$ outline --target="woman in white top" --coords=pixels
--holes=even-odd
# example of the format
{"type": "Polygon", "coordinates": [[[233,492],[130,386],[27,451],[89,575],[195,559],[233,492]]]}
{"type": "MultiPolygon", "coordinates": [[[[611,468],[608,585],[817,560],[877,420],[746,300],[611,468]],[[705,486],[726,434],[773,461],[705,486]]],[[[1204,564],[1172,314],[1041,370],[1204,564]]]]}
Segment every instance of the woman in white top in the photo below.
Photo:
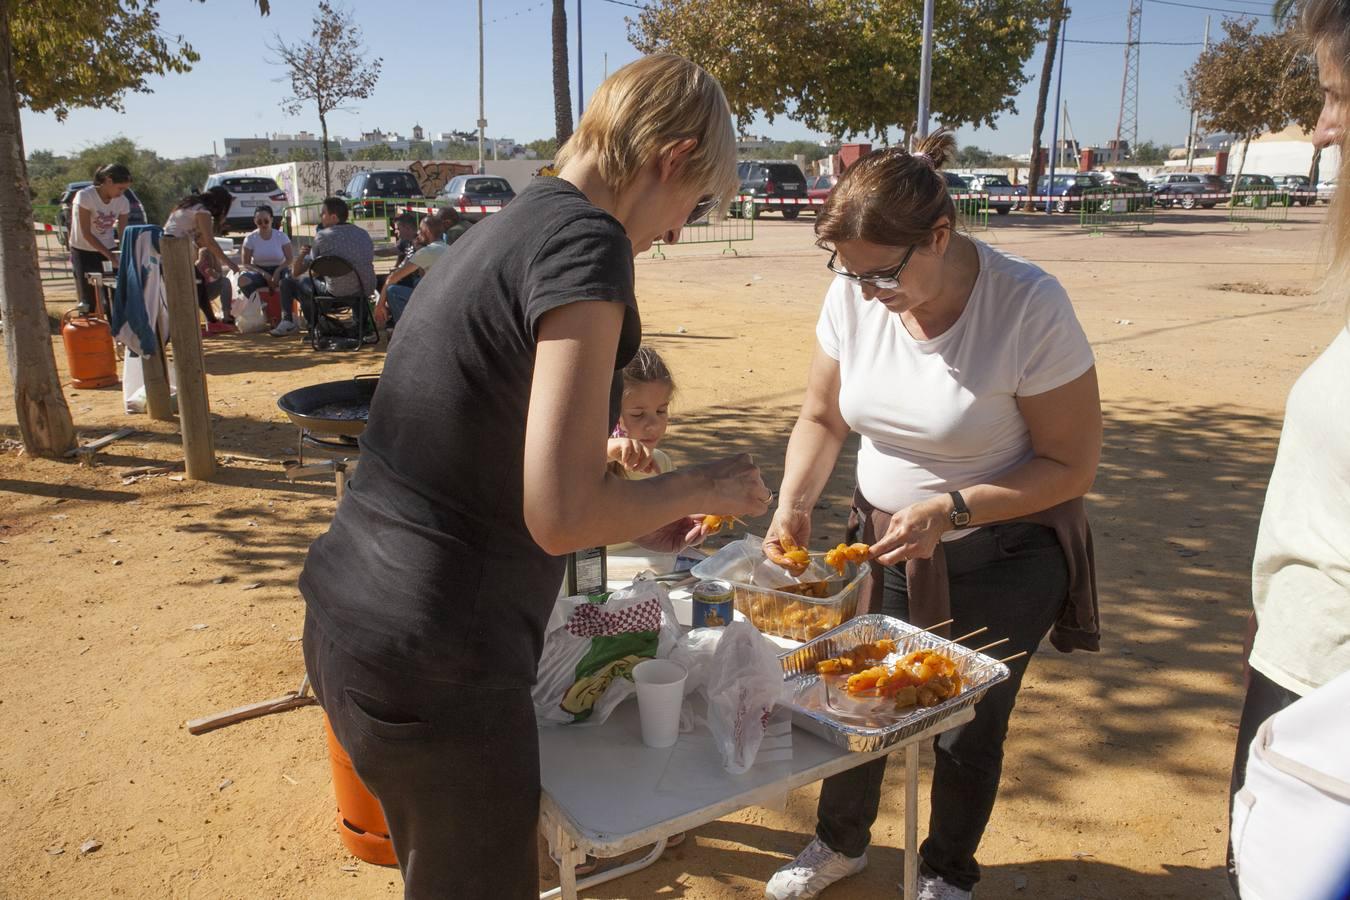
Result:
{"type": "Polygon", "coordinates": [[[221,250],[215,239],[233,202],[233,196],[223,187],[217,186],[200,193],[183,197],[168,217],[163,231],[166,235],[190,239],[198,250],[192,256],[199,266],[198,302],[208,322],[214,323],[216,319],[210,300],[220,296],[224,321],[232,324],[231,302],[232,294],[230,283],[223,275],[225,268],[238,274],[241,268],[221,250]],[[215,277],[206,280],[211,273],[215,277]]]}
{"type": "MultiPolygon", "coordinates": [[[[1264,720],[1350,669],[1350,325],[1342,324],[1323,353],[1299,377],[1288,397],[1283,428],[1261,518],[1253,562],[1254,639],[1250,651],[1248,685],[1240,721],[1229,798],[1243,786],[1250,744],[1264,720]]],[[[1342,161],[1350,161],[1345,139],[1350,120],[1350,8],[1338,0],[1308,0],[1302,6],[1299,26],[1315,53],[1325,101],[1313,139],[1319,146],[1340,146],[1342,161]]],[[[1350,197],[1338,192],[1330,210],[1332,261],[1326,284],[1345,284],[1350,268],[1350,197]]],[[[1229,854],[1230,881],[1237,892],[1231,844],[1229,854]]]]}
{"type": "MultiPolygon", "coordinates": [[[[1028,653],[1010,664],[1011,678],[992,688],[975,708],[975,719],[937,739],[929,834],[921,848],[920,898],[967,898],[980,873],[974,856],[996,798],[1008,719],[1027,663],[1048,630],[1059,649],[1096,649],[1095,593],[1091,588],[1090,540],[1081,499],[1094,481],[1101,441],[1101,415],[1093,355],[1063,288],[1043,270],[955,232],[956,212],[939,170],[956,148],[952,136],[939,132],[925,140],[916,154],[897,147],[873,153],[854,163],[834,189],[815,224],[819,246],[832,252],[827,266],[835,273],[821,312],[804,404],[788,445],[779,506],[765,542],[768,555],[782,561],[782,538],[807,546],[812,513],[851,431],[861,434],[855,508],[883,589],[879,611],[924,626],[952,617],[954,634],[989,626],[978,642],[1007,637],[999,653],[1028,653]],[[1055,633],[1074,625],[1074,595],[1082,597],[1077,634],[1062,642],[1055,633]]],[[[862,868],[881,796],[885,762],[881,760],[824,781],[816,839],[768,882],[766,894],[774,898],[806,898],[862,868]]]]}
{"type": "Polygon", "coordinates": [[[82,311],[89,312],[96,307],[95,290],[86,279],[86,274],[101,272],[105,259],[113,268],[119,264],[113,249],[120,234],[125,230],[130,211],[130,203],[124,195],[131,185],[132,175],[126,166],[114,163],[102,166],[95,172],[93,184],[78,191],[72,201],[70,238],[71,259],[82,311]]]}
{"type": "Polygon", "coordinates": [[[257,208],[254,214],[255,229],[245,237],[242,246],[241,263],[245,271],[238,279],[240,294],[245,295],[264,288],[279,290],[280,282],[292,260],[292,249],[289,239],[285,233],[273,227],[273,211],[270,206],[262,205],[257,208]]]}

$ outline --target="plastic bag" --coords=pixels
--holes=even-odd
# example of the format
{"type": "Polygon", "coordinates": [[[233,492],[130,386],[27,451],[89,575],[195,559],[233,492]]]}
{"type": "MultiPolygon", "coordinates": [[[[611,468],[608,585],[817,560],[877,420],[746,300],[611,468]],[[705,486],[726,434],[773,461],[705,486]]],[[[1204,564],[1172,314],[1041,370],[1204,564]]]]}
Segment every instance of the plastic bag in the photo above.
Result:
{"type": "Polygon", "coordinates": [[[778,649],[748,622],[735,622],[725,628],[707,669],[704,690],[708,699],[708,725],[721,754],[724,767],[729,774],[742,774],[752,766],[770,724],[770,717],[784,690],[783,672],[777,656],[778,649]]]}
{"type": "MultiPolygon", "coordinates": [[[[126,414],[137,414],[146,412],[146,393],[144,383],[143,358],[128,351],[124,356],[122,378],[124,406],[126,414]]],[[[170,389],[171,409],[175,412],[177,408],[175,368],[171,365],[166,368],[170,389]]]]}
{"type": "Polygon", "coordinates": [[[537,720],[544,724],[603,723],[618,704],[637,692],[631,676],[632,668],[645,658],[669,657],[679,637],[679,627],[666,588],[657,582],[642,581],[610,594],[602,603],[592,603],[584,595],[559,598],[546,634],[535,686],[532,692],[537,720]]]}
{"type": "Polygon", "coordinates": [[[270,327],[265,307],[263,302],[256,292],[235,300],[232,304],[235,318],[235,323],[241,333],[259,333],[268,331],[270,327]]]}

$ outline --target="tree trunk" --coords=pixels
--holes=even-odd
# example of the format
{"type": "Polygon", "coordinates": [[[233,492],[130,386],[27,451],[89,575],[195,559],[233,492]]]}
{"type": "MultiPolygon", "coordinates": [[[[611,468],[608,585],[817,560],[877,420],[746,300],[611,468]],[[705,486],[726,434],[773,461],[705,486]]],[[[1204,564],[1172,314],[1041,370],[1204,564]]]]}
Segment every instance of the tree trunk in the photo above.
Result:
{"type": "Polygon", "coordinates": [[[1308,174],[1310,184],[1308,189],[1316,191],[1319,180],[1320,172],[1320,159],[1323,147],[1315,146],[1308,174]]]}
{"type": "MultiPolygon", "coordinates": [[[[1033,137],[1028,174],[1027,187],[1029,197],[1036,194],[1038,181],[1043,172],[1040,154],[1041,141],[1043,135],[1050,84],[1053,76],[1060,26],[1064,11],[1064,0],[1058,0],[1055,10],[1051,13],[1046,40],[1046,48],[1038,90],[1037,101],[1033,125],[1033,137]]],[[[1033,210],[1037,208],[1035,203],[1028,201],[1028,209],[1033,210]]]]}
{"type": "Polygon", "coordinates": [[[322,137],[322,155],[324,182],[324,199],[332,196],[331,185],[330,152],[328,140],[328,132],[325,113],[321,112],[320,116],[322,137]]]}
{"type": "Polygon", "coordinates": [[[75,445],[75,430],[57,373],[38,265],[37,250],[12,61],[12,48],[10,28],[11,0],[0,0],[0,117],[0,190],[6,198],[0,204],[0,317],[14,395],[16,415],[24,448],[29,455],[60,456],[75,445]]]}
{"type": "Polygon", "coordinates": [[[555,137],[559,149],[571,137],[573,129],[567,38],[567,21],[565,7],[565,0],[553,0],[552,32],[553,78],[555,113],[555,137]]]}
{"type": "Polygon", "coordinates": [[[1236,205],[1236,199],[1237,193],[1240,189],[1241,180],[1249,151],[1252,136],[1248,135],[1243,138],[1243,152],[1237,171],[1234,176],[1233,185],[1230,192],[1229,205],[1230,209],[1236,205]]]}

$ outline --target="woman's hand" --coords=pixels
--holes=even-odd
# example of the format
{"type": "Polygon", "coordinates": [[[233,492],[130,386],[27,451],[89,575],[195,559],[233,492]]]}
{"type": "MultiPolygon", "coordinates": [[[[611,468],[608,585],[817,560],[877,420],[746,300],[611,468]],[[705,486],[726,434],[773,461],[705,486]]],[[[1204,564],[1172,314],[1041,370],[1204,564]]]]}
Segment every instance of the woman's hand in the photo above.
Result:
{"type": "Polygon", "coordinates": [[[811,534],[811,521],[809,513],[783,506],[779,506],[763,543],[763,551],[769,560],[794,575],[800,575],[806,568],[786,557],[783,539],[787,538],[796,547],[806,547],[811,534]]]}
{"type": "Polygon", "coordinates": [[[379,295],[378,300],[374,309],[374,319],[378,326],[383,327],[388,319],[388,309],[386,293],[382,290],[379,295]]]}
{"type": "Polygon", "coordinates": [[[617,462],[626,470],[657,475],[659,471],[651,450],[640,442],[629,438],[610,438],[607,443],[607,457],[609,461],[617,462]]]}
{"type": "Polygon", "coordinates": [[[951,501],[946,494],[915,503],[893,515],[884,535],[871,545],[871,558],[884,565],[893,566],[914,558],[931,558],[942,535],[952,529],[950,518],[951,501]]]}
{"type": "Polygon", "coordinates": [[[742,454],[693,467],[683,471],[706,479],[705,502],[700,506],[711,514],[723,516],[759,516],[766,512],[773,495],[763,482],[758,468],[749,454],[742,454]]]}
{"type": "Polygon", "coordinates": [[[662,553],[676,553],[685,548],[700,543],[706,536],[700,517],[686,516],[648,534],[636,538],[634,542],[645,549],[662,553]]]}

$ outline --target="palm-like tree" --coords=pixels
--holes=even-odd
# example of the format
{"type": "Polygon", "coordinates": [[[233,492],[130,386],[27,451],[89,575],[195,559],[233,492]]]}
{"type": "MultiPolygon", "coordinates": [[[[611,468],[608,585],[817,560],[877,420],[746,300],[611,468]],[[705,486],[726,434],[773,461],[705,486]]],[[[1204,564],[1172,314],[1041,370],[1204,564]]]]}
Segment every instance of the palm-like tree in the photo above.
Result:
{"type": "Polygon", "coordinates": [[[565,6],[566,0],[553,0],[552,33],[554,101],[555,105],[555,139],[559,148],[569,139],[573,131],[567,38],[567,22],[565,6]]]}
{"type": "MultiPolygon", "coordinates": [[[[1049,87],[1053,73],[1061,23],[1065,12],[1065,0],[1058,0],[1055,9],[1051,12],[1046,42],[1046,49],[1038,91],[1033,127],[1033,138],[1027,188],[1029,196],[1035,195],[1039,178],[1042,173],[1040,150],[1045,121],[1049,87]]],[[[1035,209],[1035,203],[1027,205],[1029,209],[1035,209]]]]}

